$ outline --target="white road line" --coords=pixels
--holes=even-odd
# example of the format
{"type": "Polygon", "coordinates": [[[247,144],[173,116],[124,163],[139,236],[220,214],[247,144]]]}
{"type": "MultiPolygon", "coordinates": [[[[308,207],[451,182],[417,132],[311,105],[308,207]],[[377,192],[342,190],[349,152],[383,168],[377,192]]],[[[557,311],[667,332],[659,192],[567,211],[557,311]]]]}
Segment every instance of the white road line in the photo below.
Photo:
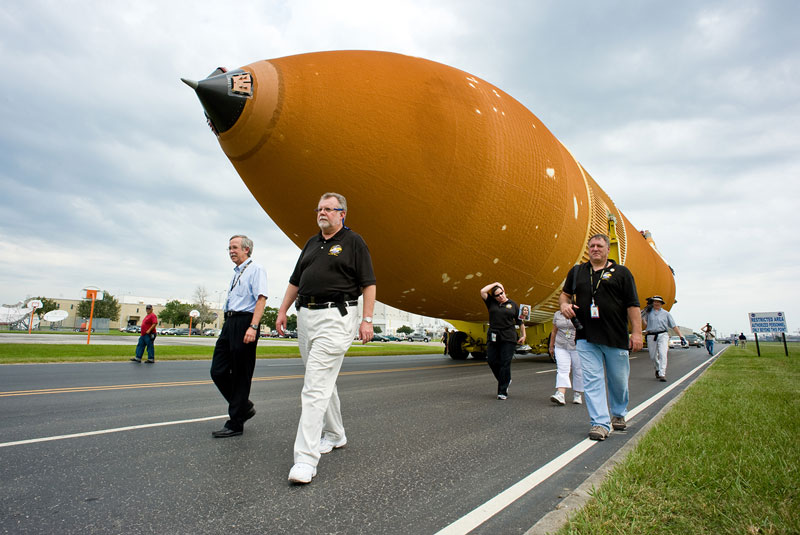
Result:
{"type": "Polygon", "coordinates": [[[223,418],[227,418],[227,415],[214,416],[184,420],[138,425],[87,432],[39,438],[10,442],[0,443],[0,448],[14,446],[45,442],[98,435],[127,431],[149,428],[200,422],[223,418]]]}
{"type": "MultiPolygon", "coordinates": [[[[496,496],[436,533],[435,535],[460,535],[468,533],[485,522],[567,465],[598,442],[586,438],[568,450],[496,496]]],[[[719,353],[717,353],[689,372],[671,385],[642,403],[627,413],[626,418],[627,422],[675,388],[692,375],[712,361],[719,353]]]]}

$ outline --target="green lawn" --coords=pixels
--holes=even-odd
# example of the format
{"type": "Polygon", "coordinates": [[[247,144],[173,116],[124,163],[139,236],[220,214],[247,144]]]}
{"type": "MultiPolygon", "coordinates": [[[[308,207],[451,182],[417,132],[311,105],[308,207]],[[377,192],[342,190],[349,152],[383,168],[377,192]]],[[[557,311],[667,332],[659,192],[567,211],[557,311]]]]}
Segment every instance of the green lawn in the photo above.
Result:
{"type": "Polygon", "coordinates": [[[624,462],[615,468],[584,509],[575,515],[559,533],[567,534],[800,534],[800,346],[790,345],[790,357],[784,356],[783,344],[771,343],[761,344],[762,357],[757,358],[755,344],[748,342],[747,349],[730,347],[643,438],[624,462]]]}
{"type": "MultiPolygon", "coordinates": [[[[124,361],[135,355],[135,339],[128,345],[55,344],[0,344],[0,364],[78,362],[124,361]]],[[[354,342],[346,356],[363,356],[442,353],[442,347],[411,344],[377,343],[373,342],[363,345],[359,342],[354,342]]],[[[156,341],[156,360],[196,360],[211,359],[214,346],[175,346],[159,345],[156,341]]],[[[299,358],[299,352],[296,344],[282,346],[258,345],[257,358],[299,358]]]]}

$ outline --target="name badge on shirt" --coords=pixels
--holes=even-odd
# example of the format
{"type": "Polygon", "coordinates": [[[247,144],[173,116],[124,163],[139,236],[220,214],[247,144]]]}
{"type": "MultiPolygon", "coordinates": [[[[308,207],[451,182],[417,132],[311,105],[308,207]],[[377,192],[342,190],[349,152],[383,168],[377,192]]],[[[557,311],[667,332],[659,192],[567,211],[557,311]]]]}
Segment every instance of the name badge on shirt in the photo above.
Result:
{"type": "Polygon", "coordinates": [[[497,337],[495,332],[491,333],[491,340],[492,342],[496,342],[497,341],[497,337]]]}
{"type": "Polygon", "coordinates": [[[599,317],[599,309],[595,304],[591,304],[590,309],[590,317],[593,319],[598,319],[599,317]]]}

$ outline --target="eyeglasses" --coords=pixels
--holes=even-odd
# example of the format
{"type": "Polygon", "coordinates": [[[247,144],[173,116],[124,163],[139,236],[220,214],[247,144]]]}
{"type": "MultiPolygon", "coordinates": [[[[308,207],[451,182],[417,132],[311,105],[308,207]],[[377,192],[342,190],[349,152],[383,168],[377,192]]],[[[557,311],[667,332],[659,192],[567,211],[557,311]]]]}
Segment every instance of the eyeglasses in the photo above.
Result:
{"type": "Polygon", "coordinates": [[[334,212],[340,212],[345,210],[342,208],[336,208],[322,207],[320,208],[316,208],[315,207],[314,212],[318,213],[323,212],[327,214],[334,212]]]}
{"type": "Polygon", "coordinates": [[[495,294],[494,293],[494,297],[498,297],[502,296],[505,292],[501,290],[501,291],[495,294]]]}

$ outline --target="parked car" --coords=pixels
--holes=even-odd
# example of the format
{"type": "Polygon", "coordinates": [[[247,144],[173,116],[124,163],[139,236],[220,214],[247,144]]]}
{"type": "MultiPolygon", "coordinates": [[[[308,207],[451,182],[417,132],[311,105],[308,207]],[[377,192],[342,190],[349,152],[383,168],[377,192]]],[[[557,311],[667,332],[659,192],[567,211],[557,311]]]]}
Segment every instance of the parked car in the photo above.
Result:
{"type": "Polygon", "coordinates": [[[135,325],[129,325],[124,328],[124,332],[131,333],[140,333],[141,331],[141,326],[135,325]]]}
{"type": "Polygon", "coordinates": [[[157,328],[156,331],[158,335],[164,335],[168,334],[168,328],[157,328]]]}
{"type": "Polygon", "coordinates": [[[702,347],[704,346],[704,342],[703,338],[695,334],[691,334],[684,336],[689,346],[702,347]]]}
{"type": "Polygon", "coordinates": [[[680,337],[676,336],[671,336],[669,340],[669,347],[670,349],[677,348],[687,348],[690,346],[684,344],[680,337]]]}
{"type": "Polygon", "coordinates": [[[219,330],[212,328],[208,328],[204,330],[203,329],[202,335],[207,336],[218,336],[219,334],[219,330]]]}
{"type": "Polygon", "coordinates": [[[373,337],[372,341],[383,342],[389,341],[388,337],[384,335],[380,334],[374,334],[373,337]]]}
{"type": "Polygon", "coordinates": [[[427,334],[423,333],[410,333],[406,338],[407,341],[414,342],[420,341],[425,342],[429,342],[430,338],[427,334]]]}

